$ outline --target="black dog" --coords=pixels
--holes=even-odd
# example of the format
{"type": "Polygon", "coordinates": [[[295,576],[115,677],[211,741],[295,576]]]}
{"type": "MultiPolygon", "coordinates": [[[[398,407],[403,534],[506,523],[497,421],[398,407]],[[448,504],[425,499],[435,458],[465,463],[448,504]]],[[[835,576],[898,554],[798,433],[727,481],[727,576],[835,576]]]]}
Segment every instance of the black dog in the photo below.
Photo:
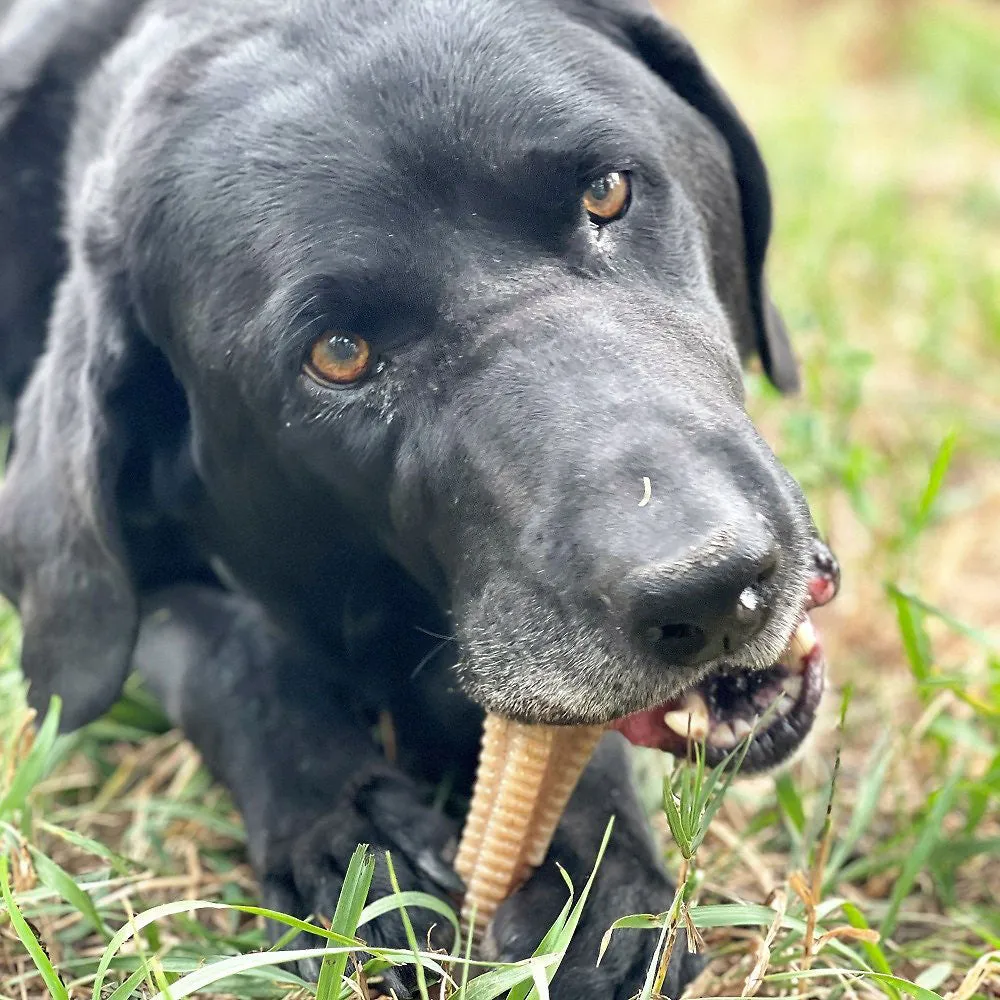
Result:
{"type": "MultiPolygon", "coordinates": [[[[597,0],[24,0],[10,11],[0,36],[0,364],[7,401],[21,396],[0,510],[0,588],[20,607],[31,702],[63,696],[65,726],[81,726],[111,705],[130,669],[140,669],[241,806],[265,902],[302,914],[331,912],[346,862],[359,840],[393,850],[407,885],[448,895],[462,891],[449,865],[461,816],[429,805],[433,786],[470,787],[483,709],[538,723],[611,722],[634,741],[684,747],[666,711],[707,705],[710,757],[720,758],[753,708],[774,699],[787,672],[775,665],[807,606],[815,536],[804,499],[744,414],[740,361],[756,351],[776,386],[794,388],[795,364],[762,278],[771,217],[766,175],[752,137],[686,42],[637,1],[597,0]]],[[[609,734],[580,784],[545,865],[501,910],[491,945],[504,960],[528,955],[566,897],[553,857],[582,883],[611,812],[617,828],[576,942],[554,985],[556,997],[628,996],[639,988],[656,935],[622,934],[595,972],[596,942],[615,917],[665,908],[671,891],[629,780],[622,736],[609,734]]],[[[749,766],[768,767],[791,753],[810,727],[821,684],[813,677],[750,749],[749,766]]],[[[402,943],[399,925],[385,919],[371,931],[375,943],[402,943]]],[[[676,993],[693,968],[678,954],[668,989],[676,993]]]]}

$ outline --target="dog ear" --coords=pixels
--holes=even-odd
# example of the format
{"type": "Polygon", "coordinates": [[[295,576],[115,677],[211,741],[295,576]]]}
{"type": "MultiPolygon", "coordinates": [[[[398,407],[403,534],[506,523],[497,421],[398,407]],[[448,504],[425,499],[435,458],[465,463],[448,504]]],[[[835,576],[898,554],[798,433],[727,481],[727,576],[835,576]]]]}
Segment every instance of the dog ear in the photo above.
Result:
{"type": "Polygon", "coordinates": [[[684,100],[709,120],[726,142],[734,165],[740,198],[750,309],[754,329],[752,339],[768,377],[779,390],[789,392],[799,388],[798,369],[783,321],[768,295],[764,273],[765,256],[770,235],[772,208],[766,169],[754,139],[732,103],[699,59],[692,45],[675,29],[664,22],[644,4],[629,0],[615,11],[624,21],[625,35],[636,54],[684,100]]]}
{"type": "Polygon", "coordinates": [[[22,667],[30,683],[29,701],[43,711],[54,693],[63,699],[62,728],[71,729],[95,718],[113,703],[127,674],[137,626],[137,601],[124,548],[115,493],[129,439],[130,416],[124,388],[135,351],[123,280],[95,245],[73,247],[70,268],[58,291],[51,316],[48,343],[19,407],[12,456],[0,494],[0,588],[19,608],[23,630],[22,667]]]}

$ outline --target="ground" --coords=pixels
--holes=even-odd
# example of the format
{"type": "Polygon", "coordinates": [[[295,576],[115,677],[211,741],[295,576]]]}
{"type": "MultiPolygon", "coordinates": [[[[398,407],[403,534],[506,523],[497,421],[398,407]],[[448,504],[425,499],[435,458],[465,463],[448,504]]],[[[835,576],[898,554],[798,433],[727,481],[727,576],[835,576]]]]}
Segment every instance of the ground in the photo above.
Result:
{"type": "MultiPolygon", "coordinates": [[[[789,995],[1000,996],[1000,356],[1000,7],[989,0],[666,0],[662,9],[688,32],[751,122],[771,168],[778,217],[770,280],[804,362],[805,388],[798,400],[779,399],[754,376],[750,407],[767,436],[806,488],[819,522],[843,561],[845,584],[838,602],[815,616],[829,652],[833,682],[823,726],[804,758],[787,775],[732,785],[691,864],[687,895],[660,924],[691,918],[713,960],[688,996],[789,995]]],[[[187,899],[251,903],[255,889],[242,859],[242,828],[225,795],[207,779],[193,750],[135,693],[109,719],[55,742],[44,729],[31,746],[16,659],[16,622],[0,617],[0,736],[0,835],[17,904],[27,923],[0,917],[0,996],[62,996],[59,982],[42,983],[46,952],[72,997],[92,997],[95,969],[112,932],[156,904],[187,899]]],[[[163,915],[119,947],[106,983],[116,985],[136,967],[140,982],[104,996],[191,995],[186,973],[263,947],[259,917],[229,908],[163,915]]],[[[288,996],[294,989],[267,967],[197,995],[288,996]]],[[[671,865],[682,860],[668,833],[660,792],[665,763],[644,753],[638,765],[671,865]]]]}

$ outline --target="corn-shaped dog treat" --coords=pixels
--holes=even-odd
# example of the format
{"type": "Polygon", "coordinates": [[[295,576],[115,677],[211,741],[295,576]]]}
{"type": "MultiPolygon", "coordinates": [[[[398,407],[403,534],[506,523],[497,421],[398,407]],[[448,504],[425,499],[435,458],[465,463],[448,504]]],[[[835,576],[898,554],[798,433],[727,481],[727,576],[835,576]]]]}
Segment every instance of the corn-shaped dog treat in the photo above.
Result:
{"type": "Polygon", "coordinates": [[[487,715],[474,792],[455,865],[467,888],[462,913],[467,921],[475,911],[475,935],[480,937],[502,901],[512,893],[543,860],[570,796],[605,727],[596,726],[564,727],[520,724],[494,715],[487,715]]]}

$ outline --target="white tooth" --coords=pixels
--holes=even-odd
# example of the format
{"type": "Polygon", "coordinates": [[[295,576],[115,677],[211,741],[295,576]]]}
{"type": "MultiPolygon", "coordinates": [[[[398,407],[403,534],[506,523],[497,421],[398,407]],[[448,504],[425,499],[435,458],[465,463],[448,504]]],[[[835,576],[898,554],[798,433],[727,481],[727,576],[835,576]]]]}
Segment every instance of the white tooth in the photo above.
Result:
{"type": "Polygon", "coordinates": [[[804,618],[797,628],[792,638],[791,647],[799,657],[803,658],[807,657],[811,654],[817,643],[816,634],[811,622],[808,618],[804,618]]]}
{"type": "Polygon", "coordinates": [[[709,713],[707,704],[702,696],[697,692],[688,692],[680,708],[665,713],[664,722],[672,730],[686,739],[690,736],[693,741],[699,742],[705,739],[709,728],[709,713]]]}
{"type": "Polygon", "coordinates": [[[779,699],[776,711],[779,716],[786,716],[791,712],[795,705],[795,701],[790,697],[783,695],[779,699]]]}
{"type": "Polygon", "coordinates": [[[730,724],[737,741],[741,741],[753,732],[753,728],[750,722],[742,718],[737,718],[730,724]]]}
{"type": "Polygon", "coordinates": [[[722,749],[728,749],[733,747],[737,742],[737,738],[731,726],[727,723],[723,723],[714,727],[708,737],[708,742],[711,746],[722,749]]]}
{"type": "Polygon", "coordinates": [[[799,674],[804,673],[806,664],[798,657],[793,653],[791,643],[786,648],[779,658],[778,664],[791,674],[799,674]]]}
{"type": "Polygon", "coordinates": [[[794,700],[797,701],[801,694],[804,679],[800,676],[789,676],[782,679],[782,687],[785,694],[794,700]]]}
{"type": "Polygon", "coordinates": [[[807,660],[817,643],[815,631],[809,619],[805,618],[797,627],[787,647],[778,662],[791,673],[797,675],[805,673],[808,664],[807,660]]]}

